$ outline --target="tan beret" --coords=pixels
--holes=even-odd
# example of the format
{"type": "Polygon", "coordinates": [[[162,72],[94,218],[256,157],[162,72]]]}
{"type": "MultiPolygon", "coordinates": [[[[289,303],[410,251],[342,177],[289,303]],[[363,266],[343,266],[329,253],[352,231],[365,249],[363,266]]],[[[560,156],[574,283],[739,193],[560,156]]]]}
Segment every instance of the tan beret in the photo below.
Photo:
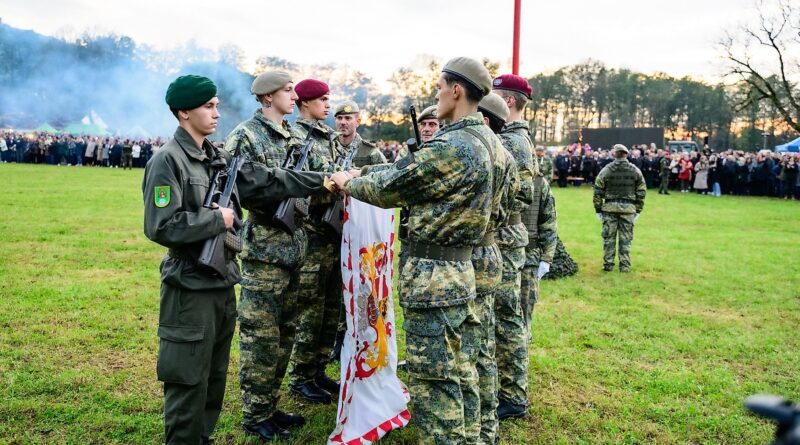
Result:
{"type": "Polygon", "coordinates": [[[485,95],[491,91],[492,85],[492,79],[488,70],[477,60],[465,57],[457,57],[447,62],[443,67],[442,72],[454,75],[466,81],[474,86],[485,95]]]}
{"type": "Polygon", "coordinates": [[[431,119],[438,119],[437,112],[437,107],[435,104],[424,109],[419,115],[417,120],[420,121],[431,119]]]}
{"type": "Polygon", "coordinates": [[[270,94],[285,86],[287,83],[292,82],[291,76],[287,73],[282,71],[269,71],[263,73],[256,77],[251,86],[251,93],[257,95],[270,94]]]}
{"type": "Polygon", "coordinates": [[[510,111],[504,99],[495,93],[489,93],[481,100],[478,106],[478,110],[485,114],[488,113],[504,122],[506,121],[510,113],[510,111]]]}
{"type": "Polygon", "coordinates": [[[360,111],[359,107],[356,102],[350,100],[346,100],[335,107],[334,112],[334,116],[337,116],[341,114],[358,114],[360,111]]]}
{"type": "Polygon", "coordinates": [[[625,145],[621,144],[615,144],[612,149],[613,152],[617,152],[621,151],[627,153],[629,153],[629,151],[627,147],[625,145]]]}

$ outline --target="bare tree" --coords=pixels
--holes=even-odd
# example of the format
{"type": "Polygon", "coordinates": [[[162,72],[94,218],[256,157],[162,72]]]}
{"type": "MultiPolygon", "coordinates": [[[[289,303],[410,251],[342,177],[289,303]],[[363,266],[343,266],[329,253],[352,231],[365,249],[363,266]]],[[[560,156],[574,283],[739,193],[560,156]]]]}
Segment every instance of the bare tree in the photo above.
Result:
{"type": "Polygon", "coordinates": [[[784,121],[796,131],[800,132],[800,92],[797,88],[800,77],[800,64],[797,59],[800,52],[800,12],[792,0],[758,0],[755,6],[758,18],[757,23],[743,25],[736,31],[727,33],[720,43],[727,66],[726,75],[734,77],[746,85],[745,93],[737,106],[737,112],[756,102],[768,100],[784,121]]]}

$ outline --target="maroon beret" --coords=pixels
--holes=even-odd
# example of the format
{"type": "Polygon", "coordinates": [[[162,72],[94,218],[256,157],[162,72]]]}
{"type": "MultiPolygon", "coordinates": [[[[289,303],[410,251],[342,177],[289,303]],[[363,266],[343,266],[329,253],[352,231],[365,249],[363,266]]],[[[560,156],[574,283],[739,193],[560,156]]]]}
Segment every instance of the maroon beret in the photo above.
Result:
{"type": "Polygon", "coordinates": [[[330,90],[327,84],[321,81],[313,79],[306,79],[299,82],[295,85],[295,90],[299,101],[310,101],[321,97],[330,92],[330,90]]]}
{"type": "Polygon", "coordinates": [[[493,89],[515,91],[524,94],[529,99],[531,99],[532,92],[532,88],[526,79],[520,76],[513,74],[505,74],[500,76],[499,76],[493,80],[493,89]]]}

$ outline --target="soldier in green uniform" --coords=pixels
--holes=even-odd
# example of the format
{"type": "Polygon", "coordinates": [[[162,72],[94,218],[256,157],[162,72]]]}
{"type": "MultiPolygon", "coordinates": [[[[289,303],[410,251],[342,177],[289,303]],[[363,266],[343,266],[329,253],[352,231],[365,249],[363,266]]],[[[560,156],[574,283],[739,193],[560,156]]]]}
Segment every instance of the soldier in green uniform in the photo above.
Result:
{"type": "Polygon", "coordinates": [[[361,167],[367,165],[383,164],[387,162],[386,159],[373,142],[365,140],[358,134],[357,130],[360,123],[360,110],[357,104],[352,101],[345,101],[337,106],[334,111],[334,115],[338,134],[338,142],[346,155],[354,150],[353,163],[353,167],[361,167]]]}
{"type": "MultiPolygon", "coordinates": [[[[325,370],[335,341],[342,298],[340,271],[340,256],[341,236],[320,223],[325,210],[337,198],[333,195],[313,197],[309,206],[309,217],[304,225],[308,238],[308,253],[305,262],[301,268],[301,281],[297,303],[300,309],[296,325],[295,342],[291,358],[290,390],[310,403],[331,403],[331,394],[339,394],[339,384],[325,375],[325,370]]],[[[308,163],[311,171],[330,172],[337,170],[336,160],[345,153],[338,142],[336,131],[319,121],[326,119],[330,111],[329,87],[323,82],[310,78],[297,83],[295,89],[298,96],[299,115],[293,128],[294,138],[300,144],[310,132],[314,142],[313,155],[308,163]]]]}
{"type": "Polygon", "coordinates": [[[133,145],[130,139],[126,139],[122,146],[122,165],[123,169],[127,168],[132,170],[132,164],[133,156],[132,158],[133,145]]]}
{"type": "Polygon", "coordinates": [[[421,432],[421,444],[477,444],[480,433],[478,378],[475,366],[480,335],[480,325],[474,306],[476,291],[475,274],[471,260],[473,251],[484,239],[492,211],[492,163],[489,153],[476,133],[486,140],[494,137],[477,110],[478,102],[491,89],[491,76],[479,61],[462,57],[447,61],[437,82],[438,118],[452,122],[441,129],[415,153],[409,155],[385,169],[348,180],[349,172],[335,173],[332,179],[349,194],[355,198],[383,208],[409,206],[408,240],[403,245],[409,256],[399,275],[399,298],[404,314],[410,394],[414,421],[421,432]]]}
{"type": "Polygon", "coordinates": [[[552,180],[553,168],[553,162],[552,158],[546,155],[545,148],[542,146],[536,146],[534,155],[536,160],[538,164],[539,170],[544,178],[549,184],[552,180]]]}
{"type": "MultiPolygon", "coordinates": [[[[498,377],[498,416],[500,420],[525,417],[527,405],[528,349],[532,308],[538,298],[538,279],[546,273],[553,258],[556,242],[556,221],[555,206],[548,184],[538,170],[538,163],[534,161],[527,122],[522,119],[522,113],[530,98],[532,90],[527,80],[517,75],[505,74],[493,80],[493,89],[505,100],[511,112],[500,136],[518,161],[529,165],[531,180],[528,197],[522,198],[519,220],[526,229],[528,241],[523,258],[519,257],[520,250],[509,247],[506,253],[508,260],[504,269],[504,283],[496,304],[496,330],[498,377]],[[514,283],[519,279],[519,288],[510,284],[512,279],[514,283]]],[[[525,237],[516,232],[509,238],[509,246],[519,246],[525,237]]],[[[528,169],[520,168],[524,192],[528,169]]],[[[512,216],[511,226],[520,229],[516,216],[512,216]]]]}
{"type": "MultiPolygon", "coordinates": [[[[158,379],[164,383],[164,411],[166,444],[208,444],[222,406],[231,342],[236,322],[236,302],[234,285],[239,282],[240,274],[234,250],[226,250],[227,272],[221,276],[205,269],[196,262],[205,240],[230,230],[242,211],[225,208],[204,208],[203,203],[214,169],[224,164],[227,154],[216,150],[205,137],[215,132],[218,118],[216,87],[209,78],[188,75],[177,78],[167,89],[166,101],[179,123],[173,139],[160,148],[146,166],[142,187],[144,206],[144,233],[151,240],[170,249],[161,264],[161,290],[158,335],[160,339],[157,368],[158,379]]],[[[317,173],[295,173],[245,161],[238,175],[233,202],[252,208],[292,196],[298,197],[327,192],[324,186],[324,176],[317,173]]]]}
{"type": "MultiPolygon", "coordinates": [[[[509,217],[515,205],[515,200],[519,191],[519,179],[516,162],[498,137],[488,138],[481,136],[481,140],[487,148],[493,162],[492,181],[493,198],[492,203],[492,212],[487,231],[480,245],[474,248],[472,258],[476,287],[475,309],[481,323],[480,342],[476,364],[479,380],[481,430],[479,443],[483,445],[495,445],[498,435],[497,404],[497,367],[495,357],[495,294],[500,287],[503,273],[503,258],[498,243],[502,235],[507,232],[509,217]]],[[[501,131],[509,114],[509,110],[504,100],[495,93],[490,93],[479,102],[478,110],[483,116],[485,125],[489,127],[495,135],[501,131]]]]}
{"type": "MultiPolygon", "coordinates": [[[[240,326],[240,381],[243,415],[243,427],[248,434],[256,435],[268,441],[275,437],[288,438],[287,428],[304,424],[303,416],[290,414],[277,409],[279,389],[286,371],[294,340],[295,330],[296,300],[293,296],[300,283],[300,269],[305,259],[307,248],[307,234],[299,223],[293,235],[272,223],[275,207],[251,207],[242,231],[243,244],[241,293],[238,314],[240,326]]],[[[251,91],[261,106],[251,118],[239,124],[228,136],[225,147],[228,152],[233,152],[239,145],[245,160],[270,168],[280,167],[286,158],[291,138],[291,129],[284,116],[292,113],[297,97],[290,75],[284,72],[273,71],[261,74],[252,82],[251,91]]]]}
{"type": "Polygon", "coordinates": [[[435,104],[424,109],[418,116],[418,124],[420,131],[420,137],[422,143],[426,142],[432,138],[434,134],[440,129],[440,123],[437,117],[437,110],[435,104]]]}
{"type": "Polygon", "coordinates": [[[603,168],[595,180],[593,199],[594,208],[598,218],[602,223],[603,251],[603,271],[613,271],[618,240],[619,268],[620,272],[629,272],[631,267],[630,260],[630,246],[633,239],[634,223],[642,211],[647,189],[641,170],[627,160],[628,148],[621,144],[616,144],[613,148],[614,161],[603,168]]]}
{"type": "Polygon", "coordinates": [[[670,174],[671,162],[672,162],[669,154],[669,150],[665,150],[664,153],[659,162],[659,171],[660,181],[659,194],[669,195],[668,191],[670,174]]]}

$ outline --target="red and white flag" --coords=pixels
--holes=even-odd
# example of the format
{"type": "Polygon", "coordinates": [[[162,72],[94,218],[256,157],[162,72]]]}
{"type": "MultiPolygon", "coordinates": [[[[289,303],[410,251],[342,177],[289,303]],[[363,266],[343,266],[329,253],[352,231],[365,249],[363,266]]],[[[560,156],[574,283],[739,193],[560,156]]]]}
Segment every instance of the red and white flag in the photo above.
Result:
{"type": "Polygon", "coordinates": [[[407,406],[409,394],[405,386],[396,375],[397,351],[392,285],[395,231],[395,210],[379,208],[351,198],[346,197],[341,253],[344,303],[346,311],[347,329],[341,355],[341,390],[339,396],[336,426],[328,441],[329,445],[360,445],[373,443],[390,431],[408,424],[410,416],[407,406]]]}

